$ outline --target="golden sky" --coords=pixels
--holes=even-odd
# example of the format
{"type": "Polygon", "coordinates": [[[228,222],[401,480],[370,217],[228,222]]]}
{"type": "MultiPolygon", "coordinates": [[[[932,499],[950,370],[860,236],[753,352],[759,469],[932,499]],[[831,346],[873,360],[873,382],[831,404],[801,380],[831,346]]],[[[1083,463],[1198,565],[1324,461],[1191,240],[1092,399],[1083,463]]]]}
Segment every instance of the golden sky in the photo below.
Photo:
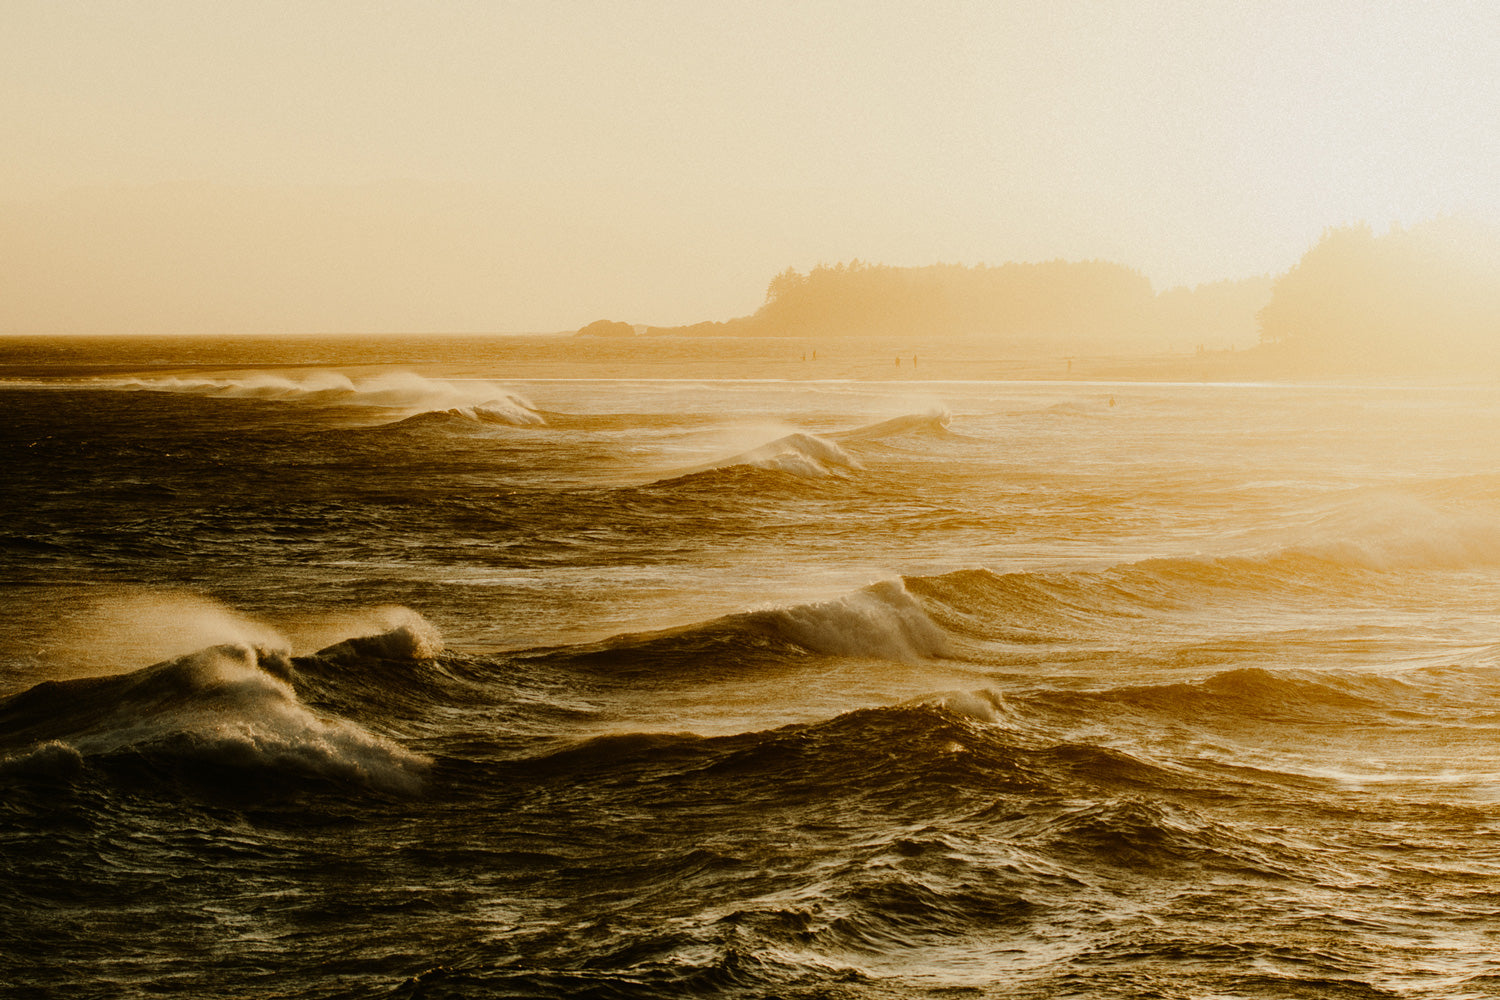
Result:
{"type": "Polygon", "coordinates": [[[6,0],[0,12],[0,333],[570,330],[600,317],[667,325],[753,312],[776,271],[855,258],[898,265],[1104,258],[1138,266],[1159,287],[1286,270],[1331,224],[1412,222],[1453,211],[1500,223],[1500,6],[1493,3],[1241,2],[808,2],[268,2],[6,0]]]}

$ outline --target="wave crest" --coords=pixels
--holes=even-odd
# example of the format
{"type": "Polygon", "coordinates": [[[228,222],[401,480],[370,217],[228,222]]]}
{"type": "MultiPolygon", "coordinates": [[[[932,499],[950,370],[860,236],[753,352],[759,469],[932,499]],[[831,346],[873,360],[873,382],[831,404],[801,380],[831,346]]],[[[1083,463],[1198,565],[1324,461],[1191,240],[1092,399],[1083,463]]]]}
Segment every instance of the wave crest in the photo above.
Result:
{"type": "Polygon", "coordinates": [[[13,740],[28,745],[23,753],[57,756],[63,751],[48,746],[68,747],[86,760],[107,760],[124,754],[162,761],[177,767],[227,766],[358,784],[380,791],[410,795],[420,789],[428,761],[344,718],[318,716],[299,700],[292,684],[294,665],[285,654],[243,645],[215,646],[124,675],[44,683],[0,703],[0,722],[13,740]]]}

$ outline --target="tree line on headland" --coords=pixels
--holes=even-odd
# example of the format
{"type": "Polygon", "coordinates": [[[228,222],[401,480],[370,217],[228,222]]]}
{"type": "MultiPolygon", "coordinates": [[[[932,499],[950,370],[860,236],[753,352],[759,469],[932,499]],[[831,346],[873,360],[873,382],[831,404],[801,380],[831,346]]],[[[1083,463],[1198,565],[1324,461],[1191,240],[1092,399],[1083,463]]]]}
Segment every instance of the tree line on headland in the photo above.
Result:
{"type": "Polygon", "coordinates": [[[771,279],[763,305],[754,314],[725,321],[670,328],[649,327],[647,333],[723,336],[773,336],[812,339],[846,336],[901,337],[924,340],[940,337],[983,337],[1023,348],[1144,350],[1187,349],[1199,344],[1222,346],[1254,340],[1254,312],[1264,303],[1270,287],[1269,278],[1228,281],[1155,293],[1147,277],[1132,268],[1106,261],[1062,261],[969,266],[942,264],[920,267],[898,267],[856,262],[817,266],[804,274],[789,268],[771,279]]]}
{"type": "MultiPolygon", "coordinates": [[[[763,304],[753,315],[680,327],[647,327],[647,333],[719,336],[772,336],[811,339],[844,336],[931,338],[980,337],[1004,342],[1011,347],[1124,354],[1254,347],[1257,356],[1303,367],[1423,368],[1436,363],[1461,364],[1487,354],[1500,360],[1500,234],[1461,219],[1446,217],[1379,235],[1363,224],[1332,228],[1286,273],[1155,292],[1144,274],[1120,264],[1098,261],[896,267],[859,262],[817,266],[805,274],[789,268],[771,279],[763,304]]],[[[620,335],[636,332],[630,325],[601,321],[579,332],[620,335]]]]}

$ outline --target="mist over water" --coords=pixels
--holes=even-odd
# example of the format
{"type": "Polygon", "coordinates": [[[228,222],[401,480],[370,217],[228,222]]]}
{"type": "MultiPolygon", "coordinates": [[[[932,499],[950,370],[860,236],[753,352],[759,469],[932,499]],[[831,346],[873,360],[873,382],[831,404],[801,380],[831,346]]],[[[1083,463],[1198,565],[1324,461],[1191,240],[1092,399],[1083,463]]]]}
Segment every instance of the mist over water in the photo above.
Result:
{"type": "Polygon", "coordinates": [[[1461,385],[1014,381],[935,346],[897,373],[886,346],[813,363],[799,343],[672,345],[634,357],[565,340],[351,342],[305,339],[247,358],[234,342],[185,341],[170,365],[139,343],[6,346],[0,373],[0,594],[1,985],[19,996],[538,997],[1490,997],[1500,993],[1500,655],[1493,620],[1500,601],[1500,389],[1461,385]]]}

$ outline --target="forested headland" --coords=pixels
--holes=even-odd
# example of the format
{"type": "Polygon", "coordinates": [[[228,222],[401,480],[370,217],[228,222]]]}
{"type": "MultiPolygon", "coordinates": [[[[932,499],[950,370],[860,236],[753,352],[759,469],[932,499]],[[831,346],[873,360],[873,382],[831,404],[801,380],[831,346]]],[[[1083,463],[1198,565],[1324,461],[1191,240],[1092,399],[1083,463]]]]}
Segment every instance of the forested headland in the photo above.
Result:
{"type": "Polygon", "coordinates": [[[771,279],[762,307],[748,317],[675,328],[650,328],[649,333],[816,338],[848,336],[905,337],[922,340],[938,337],[991,338],[1015,346],[1068,350],[1157,351],[1253,345],[1256,338],[1255,313],[1268,299],[1271,279],[1264,277],[1155,292],[1146,276],[1129,267],[1104,261],[1012,263],[995,266],[934,265],[923,267],[897,267],[857,262],[820,266],[804,273],[789,268],[771,279]]]}
{"type": "MultiPolygon", "coordinates": [[[[752,315],[679,327],[646,327],[644,332],[657,335],[782,337],[810,341],[838,337],[983,340],[1017,353],[1140,355],[1155,354],[1235,355],[1234,365],[1263,374],[1282,372],[1427,372],[1476,368],[1500,374],[1500,232],[1455,216],[1377,234],[1366,223],[1330,228],[1286,273],[1155,291],[1143,273],[1115,262],[1085,261],[898,267],[857,261],[815,267],[805,273],[789,268],[770,280],[762,306],[752,315]]],[[[600,322],[582,331],[592,333],[628,326],[600,322]]]]}

